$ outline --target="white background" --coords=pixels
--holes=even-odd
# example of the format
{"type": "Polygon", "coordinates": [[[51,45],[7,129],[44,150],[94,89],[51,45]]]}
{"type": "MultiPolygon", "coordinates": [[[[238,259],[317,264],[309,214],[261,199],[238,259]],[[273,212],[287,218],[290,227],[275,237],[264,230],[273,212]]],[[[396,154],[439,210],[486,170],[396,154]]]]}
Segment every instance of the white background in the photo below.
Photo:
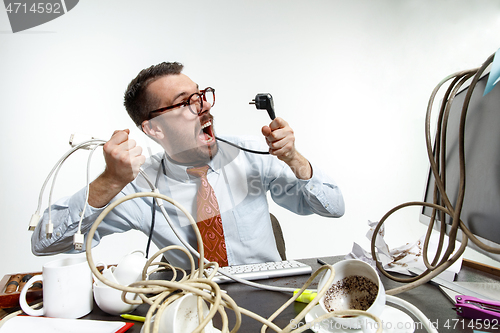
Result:
{"type": "MultiPolygon", "coordinates": [[[[36,207],[41,186],[55,162],[69,149],[68,137],[77,131],[107,140],[115,129],[134,128],[122,105],[123,93],[128,83],[141,69],[163,61],[179,61],[185,65],[185,73],[203,87],[211,85],[217,89],[217,103],[214,111],[217,133],[260,135],[260,127],[270,122],[266,113],[247,104],[258,92],[269,92],[273,95],[277,115],[288,121],[296,133],[296,148],[331,175],[342,188],[346,203],[346,215],[338,220],[315,216],[299,217],[272,205],[272,211],[282,223],[289,259],[347,254],[355,241],[369,249],[367,220],[377,221],[396,204],[421,199],[428,165],[424,144],[424,117],[430,92],[440,80],[453,72],[478,66],[500,47],[500,3],[496,0],[365,0],[197,1],[163,1],[85,0],[61,17],[28,31],[12,34],[6,11],[0,8],[0,62],[1,162],[0,238],[1,254],[0,277],[8,273],[38,271],[43,263],[55,257],[36,257],[31,253],[28,223],[36,207]]],[[[387,222],[387,241],[392,248],[417,240],[426,230],[418,221],[418,208],[401,211],[387,222]]],[[[54,192],[55,199],[69,195],[85,185],[85,166],[88,154],[79,151],[63,167],[54,192]]],[[[107,237],[95,250],[94,258],[114,262],[134,248],[144,249],[145,239],[140,233],[107,237]]],[[[158,149],[135,129],[132,136],[146,148],[158,149]]],[[[93,161],[93,176],[102,170],[103,160],[100,150],[93,161]]],[[[42,205],[47,206],[47,194],[42,205]]]]}

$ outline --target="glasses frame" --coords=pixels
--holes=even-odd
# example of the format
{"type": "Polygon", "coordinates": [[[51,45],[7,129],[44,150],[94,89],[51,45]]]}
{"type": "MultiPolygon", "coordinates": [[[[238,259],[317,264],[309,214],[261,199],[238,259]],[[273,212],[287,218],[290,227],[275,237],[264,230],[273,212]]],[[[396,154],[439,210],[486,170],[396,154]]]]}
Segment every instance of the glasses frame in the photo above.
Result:
{"type": "Polygon", "coordinates": [[[212,108],[215,104],[215,89],[211,87],[207,87],[199,92],[191,94],[186,101],[169,106],[157,109],[149,112],[148,117],[150,121],[153,117],[157,117],[151,114],[157,113],[164,112],[175,108],[188,106],[190,112],[196,115],[200,115],[203,111],[203,102],[207,102],[206,95],[207,92],[213,92],[213,102],[211,106],[212,108]],[[193,111],[193,108],[191,108],[191,101],[194,95],[198,95],[198,100],[200,103],[201,107],[199,110],[193,111]]]}

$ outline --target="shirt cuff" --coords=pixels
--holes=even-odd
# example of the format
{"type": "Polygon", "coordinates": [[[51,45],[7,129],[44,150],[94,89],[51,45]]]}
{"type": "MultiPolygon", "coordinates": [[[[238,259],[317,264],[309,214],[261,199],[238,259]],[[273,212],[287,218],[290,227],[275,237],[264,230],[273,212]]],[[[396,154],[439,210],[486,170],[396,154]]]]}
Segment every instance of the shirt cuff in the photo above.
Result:
{"type": "Polygon", "coordinates": [[[79,221],[85,206],[85,216],[84,214],[84,218],[96,214],[100,214],[107,206],[107,205],[101,208],[96,208],[89,205],[85,205],[86,199],[86,195],[87,187],[84,187],[73,195],[68,202],[68,207],[70,214],[71,221],[79,221]]]}
{"type": "Polygon", "coordinates": [[[338,191],[338,187],[334,180],[324,173],[323,173],[321,169],[317,167],[311,162],[312,173],[312,177],[307,180],[298,180],[302,188],[308,198],[316,198],[317,200],[329,213],[337,215],[338,213],[336,208],[334,207],[331,196],[327,193],[331,190],[335,192],[338,191]]]}

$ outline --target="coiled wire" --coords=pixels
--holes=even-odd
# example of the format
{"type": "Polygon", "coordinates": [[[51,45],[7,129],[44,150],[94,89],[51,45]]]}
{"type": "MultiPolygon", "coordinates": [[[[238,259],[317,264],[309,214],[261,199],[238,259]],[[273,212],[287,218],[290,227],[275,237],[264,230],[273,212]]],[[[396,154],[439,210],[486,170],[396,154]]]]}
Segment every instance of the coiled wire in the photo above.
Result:
{"type": "Polygon", "coordinates": [[[162,194],[155,192],[140,192],[125,196],[111,203],[99,216],[93,224],[87,235],[86,244],[86,254],[89,265],[93,274],[106,285],[122,291],[122,300],[129,304],[139,304],[146,303],[150,305],[144,325],[144,333],[158,333],[162,313],[172,302],[188,293],[198,296],[198,315],[200,319],[199,326],[192,332],[202,332],[204,328],[218,312],[222,319],[222,332],[237,332],[241,325],[241,315],[245,315],[259,321],[263,324],[261,332],[265,332],[269,328],[277,332],[301,332],[324,320],[337,316],[354,315],[361,315],[366,316],[374,320],[378,328],[377,332],[382,332],[383,326],[379,318],[365,311],[355,310],[336,311],[328,313],[294,330],[294,326],[318,303],[333,282],[335,274],[332,265],[325,265],[315,271],[298,292],[267,319],[238,306],[227,294],[223,293],[218,285],[210,279],[216,274],[219,265],[214,262],[204,264],[204,252],[200,233],[193,218],[182,206],[172,199],[162,194]],[[190,252],[186,248],[178,246],[171,246],[161,249],[148,260],[143,269],[142,280],[126,286],[118,284],[107,279],[98,271],[92,257],[91,244],[93,236],[99,225],[107,214],[118,205],[128,200],[148,196],[166,201],[180,209],[187,217],[195,233],[199,246],[198,270],[196,269],[194,260],[190,252]],[[326,270],[330,270],[330,274],[323,288],[318,291],[317,295],[283,330],[272,322],[284,309],[294,302],[319,274],[326,270]],[[181,250],[189,259],[191,270],[190,274],[167,263],[155,262],[154,260],[165,252],[172,250],[181,250]],[[162,268],[172,270],[174,274],[172,280],[147,280],[148,276],[162,268]],[[225,311],[226,308],[234,311],[236,322],[233,328],[229,331],[228,317],[225,311]],[[209,313],[204,317],[201,304],[204,300],[211,305],[209,313]],[[131,300],[126,297],[127,293],[137,294],[140,300],[131,300]],[[204,267],[214,267],[209,276],[205,272],[204,267]],[[177,271],[183,272],[183,276],[176,282],[177,271]]]}
{"type": "Polygon", "coordinates": [[[474,236],[460,218],[464,200],[466,180],[465,151],[465,124],[469,104],[472,94],[477,83],[486,69],[493,61],[494,53],[478,68],[457,72],[443,79],[435,88],[432,93],[428,104],[425,121],[425,130],[426,146],[431,169],[435,180],[433,203],[421,202],[408,202],[395,207],[385,214],[375,228],[371,242],[371,249],[372,257],[376,262],[377,268],[387,277],[398,282],[409,282],[409,284],[386,291],[387,295],[394,295],[414,288],[427,282],[445,270],[458,260],[465,250],[469,239],[480,248],[491,253],[500,253],[500,248],[494,248],[483,243],[474,236]],[[424,206],[432,208],[432,212],[423,247],[423,259],[426,269],[422,274],[408,278],[401,278],[392,275],[384,269],[382,264],[377,260],[375,245],[377,235],[384,222],[396,211],[411,206],[424,206]],[[460,116],[459,131],[459,183],[458,196],[454,206],[446,194],[445,186],[446,182],[446,134],[451,106],[456,95],[464,83],[472,77],[472,80],[465,97],[460,116]],[[446,91],[442,102],[437,120],[437,128],[435,138],[435,149],[432,148],[431,129],[431,115],[435,97],[443,85],[452,80],[446,91]],[[430,237],[438,215],[441,221],[439,240],[437,250],[431,263],[427,254],[430,237]],[[444,214],[452,216],[452,223],[449,235],[448,245],[444,250],[444,240],[446,232],[446,226],[444,222],[444,214]],[[458,228],[462,230],[461,246],[454,254],[458,228]]]}

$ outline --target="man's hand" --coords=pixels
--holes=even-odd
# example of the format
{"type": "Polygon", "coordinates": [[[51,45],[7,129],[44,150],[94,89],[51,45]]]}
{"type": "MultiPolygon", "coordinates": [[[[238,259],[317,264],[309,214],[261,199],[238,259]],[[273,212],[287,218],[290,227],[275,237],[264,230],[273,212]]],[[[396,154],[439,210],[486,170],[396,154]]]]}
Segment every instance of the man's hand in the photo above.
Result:
{"type": "Polygon", "coordinates": [[[142,148],[136,145],[135,140],[129,139],[129,135],[130,131],[127,129],[125,130],[115,131],[109,141],[103,147],[104,156],[106,164],[106,168],[103,174],[110,180],[114,182],[118,186],[122,188],[135,179],[139,172],[140,166],[144,163],[146,158],[142,153],[142,148]]]}
{"type": "Polygon", "coordinates": [[[265,137],[268,145],[270,154],[277,156],[277,158],[287,163],[295,174],[300,179],[308,179],[312,177],[312,169],[309,163],[295,148],[295,137],[292,129],[284,119],[277,117],[271,122],[269,126],[262,126],[262,133],[265,137]]]}
{"type": "Polygon", "coordinates": [[[95,180],[90,184],[89,201],[90,205],[97,208],[105,206],[108,202],[122,190],[125,186],[136,178],[139,172],[141,165],[145,162],[146,158],[142,153],[142,148],[136,145],[135,141],[129,138],[130,131],[127,129],[114,132],[111,138],[103,147],[103,151],[106,164],[105,171],[95,180]]]}

